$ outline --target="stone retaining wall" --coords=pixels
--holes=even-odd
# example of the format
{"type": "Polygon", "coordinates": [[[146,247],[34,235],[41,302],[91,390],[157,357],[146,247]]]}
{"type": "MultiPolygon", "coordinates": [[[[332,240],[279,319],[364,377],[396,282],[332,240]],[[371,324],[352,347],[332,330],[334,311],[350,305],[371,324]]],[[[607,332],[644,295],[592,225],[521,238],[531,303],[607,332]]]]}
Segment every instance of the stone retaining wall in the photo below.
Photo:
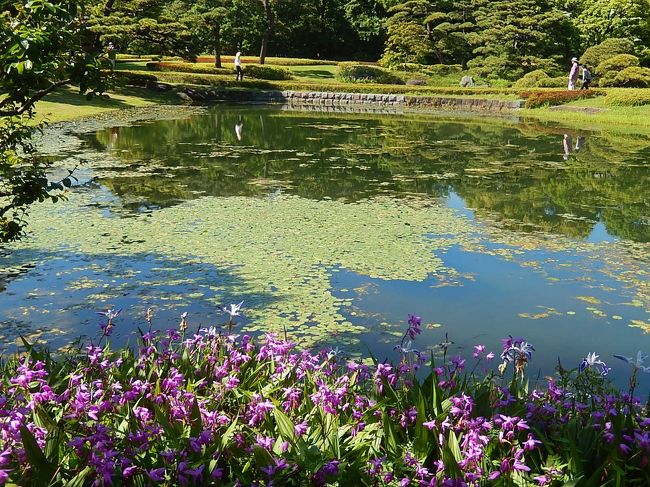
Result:
{"type": "Polygon", "coordinates": [[[523,108],[525,100],[508,101],[488,99],[468,98],[437,96],[415,96],[405,95],[319,92],[277,91],[268,91],[209,89],[202,90],[192,89],[186,89],[178,95],[194,101],[232,101],[262,103],[280,103],[301,108],[310,107],[332,107],[343,108],[348,107],[356,109],[367,107],[372,111],[386,109],[435,110],[437,109],[467,111],[502,112],[523,108]]]}

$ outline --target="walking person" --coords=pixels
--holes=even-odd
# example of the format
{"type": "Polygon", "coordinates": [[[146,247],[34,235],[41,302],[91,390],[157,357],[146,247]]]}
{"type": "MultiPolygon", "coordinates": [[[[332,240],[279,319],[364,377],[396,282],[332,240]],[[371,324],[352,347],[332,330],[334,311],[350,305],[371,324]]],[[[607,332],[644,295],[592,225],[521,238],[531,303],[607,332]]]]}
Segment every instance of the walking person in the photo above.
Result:
{"type": "Polygon", "coordinates": [[[241,53],[242,52],[238,51],[235,56],[234,65],[235,65],[236,73],[236,80],[238,81],[243,80],[243,71],[241,65],[241,53]]]}
{"type": "Polygon", "coordinates": [[[106,49],[107,55],[111,68],[112,71],[114,71],[116,66],[116,50],[114,44],[110,41],[106,49]]]}
{"type": "Polygon", "coordinates": [[[590,71],[586,65],[582,65],[582,83],[581,90],[588,90],[589,88],[589,84],[590,84],[592,80],[592,76],[590,71]]]}
{"type": "Polygon", "coordinates": [[[575,90],[579,72],[578,58],[574,57],[571,59],[572,65],[569,75],[568,90],[575,90]]]}

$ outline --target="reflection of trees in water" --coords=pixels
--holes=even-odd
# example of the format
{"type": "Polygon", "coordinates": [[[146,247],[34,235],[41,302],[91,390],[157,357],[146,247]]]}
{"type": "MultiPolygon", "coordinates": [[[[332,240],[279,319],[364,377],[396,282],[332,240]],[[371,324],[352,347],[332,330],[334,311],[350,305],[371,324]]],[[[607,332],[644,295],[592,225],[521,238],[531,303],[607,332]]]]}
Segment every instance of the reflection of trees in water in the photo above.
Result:
{"type": "MultiPolygon", "coordinates": [[[[222,196],[239,195],[262,195],[279,186],[306,198],[338,198],[354,201],[380,193],[402,194],[406,192],[443,196],[453,191],[466,200],[469,207],[494,211],[510,226],[521,229],[537,229],[584,238],[591,232],[594,222],[602,221],[610,234],[638,241],[650,241],[649,203],[642,198],[650,184],[650,169],[643,159],[650,151],[650,141],[647,137],[604,134],[586,136],[582,147],[563,161],[563,129],[525,124],[516,125],[505,121],[420,119],[390,117],[292,113],[250,109],[242,110],[218,107],[211,115],[145,124],[121,129],[117,140],[111,139],[111,130],[100,131],[89,143],[100,149],[111,143],[116,156],[131,163],[154,166],[161,174],[139,179],[128,174],[101,181],[119,195],[136,196],[156,205],[164,206],[202,194],[222,196]],[[245,125],[245,135],[238,142],[234,128],[241,119],[245,125]]],[[[573,141],[585,134],[570,130],[573,141]]]]}

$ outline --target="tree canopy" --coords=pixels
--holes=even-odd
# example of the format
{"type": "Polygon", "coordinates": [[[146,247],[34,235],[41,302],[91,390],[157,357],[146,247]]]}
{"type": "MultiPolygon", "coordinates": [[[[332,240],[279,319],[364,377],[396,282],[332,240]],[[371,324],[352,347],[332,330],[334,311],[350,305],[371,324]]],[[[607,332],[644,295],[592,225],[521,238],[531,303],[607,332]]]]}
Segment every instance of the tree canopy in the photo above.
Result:
{"type": "Polygon", "coordinates": [[[0,241],[14,240],[21,235],[29,207],[33,202],[48,199],[55,201],[61,198],[60,190],[73,184],[70,175],[58,181],[50,181],[47,176],[48,162],[35,156],[30,140],[35,126],[31,121],[35,102],[61,86],[72,84],[79,88],[80,93],[91,96],[103,90],[103,81],[100,71],[100,54],[96,48],[92,33],[87,29],[85,5],[75,0],[33,0],[24,3],[6,0],[0,3],[0,68],[2,72],[0,79],[0,138],[0,241]]]}

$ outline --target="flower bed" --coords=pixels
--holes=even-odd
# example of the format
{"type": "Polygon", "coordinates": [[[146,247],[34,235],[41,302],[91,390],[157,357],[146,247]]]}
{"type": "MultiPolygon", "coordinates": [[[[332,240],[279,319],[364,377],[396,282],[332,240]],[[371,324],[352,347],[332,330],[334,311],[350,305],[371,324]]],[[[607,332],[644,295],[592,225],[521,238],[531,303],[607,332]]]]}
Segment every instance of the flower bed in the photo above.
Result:
{"type": "MultiPolygon", "coordinates": [[[[258,344],[250,337],[225,334],[212,328],[189,334],[186,316],[182,316],[179,329],[162,333],[151,330],[141,335],[138,349],[113,351],[101,342],[110,335],[119,312],[109,310],[104,316],[102,341],[74,357],[53,359],[47,352],[28,347],[28,352],[3,364],[0,397],[0,481],[24,485],[320,485],[337,482],[341,485],[563,485],[566,481],[598,486],[609,482],[649,485],[650,423],[646,409],[630,394],[615,393],[606,380],[607,366],[591,353],[575,371],[562,370],[541,389],[528,389],[524,373],[535,349],[521,339],[505,339],[499,374],[485,367],[495,356],[477,344],[471,358],[448,357],[445,342],[436,361],[413,349],[410,341],[420,332],[420,318],[410,315],[408,330],[397,348],[402,357],[400,363],[347,361],[335,350],[313,353],[267,334],[258,344]]],[[[644,370],[641,354],[631,362],[634,374],[644,370]]],[[[242,303],[225,311],[237,317],[242,303]]]]}

